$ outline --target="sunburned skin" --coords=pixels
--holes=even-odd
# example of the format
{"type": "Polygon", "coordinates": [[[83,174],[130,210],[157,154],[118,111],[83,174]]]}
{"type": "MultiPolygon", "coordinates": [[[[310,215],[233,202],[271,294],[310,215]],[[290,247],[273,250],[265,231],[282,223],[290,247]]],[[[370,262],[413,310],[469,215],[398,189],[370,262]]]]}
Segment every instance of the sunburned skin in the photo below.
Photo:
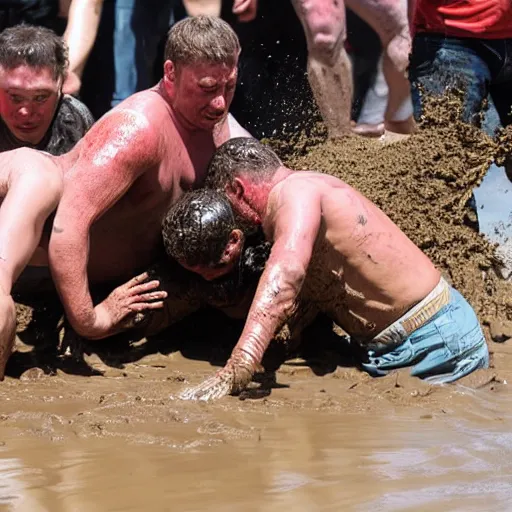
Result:
{"type": "MultiPolygon", "coordinates": [[[[181,80],[187,79],[175,101],[168,96],[174,94],[173,86],[164,82],[152,89],[132,96],[97,122],[75,150],[73,165],[64,171],[65,192],[57,210],[49,249],[50,265],[70,323],[84,337],[97,338],[112,334],[112,327],[97,319],[87,283],[124,280],[155,260],[161,245],[161,222],[170,205],[186,190],[202,186],[208,162],[216,146],[234,135],[227,125],[227,108],[232,99],[236,77],[236,66],[198,64],[182,70],[181,80]]],[[[154,292],[152,299],[164,299],[165,293],[154,292]]],[[[244,131],[235,134],[249,135],[244,131]]]]}
{"type": "MultiPolygon", "coordinates": [[[[172,62],[166,60],[164,79],[155,87],[132,96],[97,122],[80,142],[65,156],[51,157],[33,150],[26,150],[24,163],[35,169],[49,167],[64,180],[64,190],[53,223],[51,237],[43,236],[40,242],[40,257],[48,248],[48,260],[70,324],[82,337],[102,338],[121,330],[126,317],[139,311],[161,307],[167,293],[155,290],[159,281],[144,282],[148,274],[141,274],[130,284],[124,285],[98,306],[93,305],[88,283],[123,282],[157,259],[161,246],[161,222],[170,205],[185,191],[203,185],[208,162],[217,146],[232,136],[251,136],[227,114],[233,96],[237,74],[237,60],[235,55],[232,64],[200,62],[175,68],[172,62]]],[[[8,152],[0,156],[1,167],[15,169],[19,162],[11,162],[8,152]]]]}
{"type": "Polygon", "coordinates": [[[439,272],[428,258],[400,230],[382,211],[354,189],[334,177],[314,172],[297,172],[281,167],[276,173],[270,186],[256,185],[244,178],[244,201],[235,191],[227,192],[233,207],[247,220],[251,213],[253,221],[262,224],[267,240],[273,243],[270,256],[260,281],[242,334],[226,366],[215,377],[184,393],[183,398],[215,398],[244,387],[258,367],[273,336],[285,322],[297,316],[298,309],[308,304],[310,318],[318,311],[326,313],[349,334],[360,342],[369,341],[432,291],[441,278],[439,272]]]}

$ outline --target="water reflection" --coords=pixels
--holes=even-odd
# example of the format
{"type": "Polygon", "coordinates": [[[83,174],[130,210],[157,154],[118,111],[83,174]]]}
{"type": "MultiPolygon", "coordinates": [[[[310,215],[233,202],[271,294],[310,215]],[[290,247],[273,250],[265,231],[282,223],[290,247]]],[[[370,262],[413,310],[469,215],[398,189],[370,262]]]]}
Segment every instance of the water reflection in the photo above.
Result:
{"type": "MultiPolygon", "coordinates": [[[[448,511],[512,511],[512,417],[503,415],[501,398],[486,399],[483,393],[476,393],[475,409],[464,416],[435,414],[431,416],[408,411],[392,412],[390,416],[303,411],[248,412],[240,408],[230,420],[242,426],[253,425],[258,435],[230,439],[193,449],[176,449],[172,444],[156,446],[131,443],[119,438],[81,439],[53,442],[40,438],[23,438],[0,431],[7,444],[0,449],[0,510],[50,512],[206,510],[224,511],[311,510],[448,511]],[[482,401],[486,404],[485,408],[477,405],[482,401]]],[[[191,427],[190,437],[201,436],[196,425],[191,427]]]]}

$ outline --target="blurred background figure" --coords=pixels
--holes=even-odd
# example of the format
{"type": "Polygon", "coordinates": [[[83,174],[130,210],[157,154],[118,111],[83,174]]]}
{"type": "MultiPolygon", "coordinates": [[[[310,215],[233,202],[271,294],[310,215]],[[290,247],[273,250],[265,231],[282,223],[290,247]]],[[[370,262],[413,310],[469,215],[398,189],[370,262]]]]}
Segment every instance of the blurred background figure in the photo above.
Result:
{"type": "Polygon", "coordinates": [[[484,100],[490,99],[488,115],[489,121],[485,128],[491,134],[499,125],[506,126],[512,123],[512,0],[466,0],[465,2],[440,0],[419,0],[415,20],[415,34],[410,62],[410,75],[412,86],[415,118],[420,118],[422,111],[420,87],[427,94],[441,94],[449,87],[457,87],[465,91],[464,110],[464,119],[468,122],[478,122],[484,100]]]}
{"type": "Polygon", "coordinates": [[[23,147],[35,148],[57,155],[68,152],[83,136],[94,122],[88,109],[76,98],[62,93],[68,67],[68,54],[65,42],[50,29],[28,25],[19,25],[3,30],[0,34],[0,152],[23,147]]]}
{"type": "Polygon", "coordinates": [[[374,137],[378,137],[384,134],[385,130],[384,120],[388,99],[388,89],[383,70],[382,45],[379,36],[371,27],[351,10],[347,9],[346,15],[347,25],[347,42],[346,46],[352,67],[353,87],[352,113],[351,118],[353,122],[353,131],[360,135],[374,137]]]}
{"type": "Polygon", "coordinates": [[[97,32],[103,0],[0,0],[0,30],[23,23],[49,28],[59,35],[63,35],[69,49],[69,69],[63,89],[65,93],[75,95],[79,93],[81,82],[81,77],[85,63],[92,48],[97,32]]]}

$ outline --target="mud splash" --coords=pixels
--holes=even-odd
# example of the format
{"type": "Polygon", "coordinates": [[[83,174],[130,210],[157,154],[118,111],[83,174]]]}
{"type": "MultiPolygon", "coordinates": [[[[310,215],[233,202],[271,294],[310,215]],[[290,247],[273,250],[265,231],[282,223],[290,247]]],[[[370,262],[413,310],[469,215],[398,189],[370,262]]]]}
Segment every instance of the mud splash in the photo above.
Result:
{"type": "Polygon", "coordinates": [[[382,208],[403,231],[431,258],[444,274],[470,301],[485,325],[512,319],[512,285],[499,278],[494,270],[501,265],[493,246],[475,230],[476,215],[468,205],[473,189],[480,184],[491,164],[509,143],[502,137],[498,144],[476,128],[459,121],[461,98],[456,97],[431,98],[419,132],[410,138],[383,145],[377,142],[354,137],[345,141],[335,142],[298,141],[299,151],[290,151],[280,143],[278,147],[289,165],[298,169],[317,169],[337,176],[359,190],[382,208]]]}

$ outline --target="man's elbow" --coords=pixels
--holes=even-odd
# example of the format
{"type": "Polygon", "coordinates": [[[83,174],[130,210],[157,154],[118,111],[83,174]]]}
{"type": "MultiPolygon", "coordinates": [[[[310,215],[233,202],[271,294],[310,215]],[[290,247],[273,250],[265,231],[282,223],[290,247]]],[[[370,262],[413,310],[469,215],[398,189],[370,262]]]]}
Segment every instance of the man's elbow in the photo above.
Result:
{"type": "Polygon", "coordinates": [[[277,298],[280,296],[286,310],[287,309],[293,307],[297,296],[300,292],[306,276],[307,271],[307,267],[299,261],[295,260],[283,261],[274,267],[271,278],[271,282],[275,283],[276,288],[274,292],[277,298]]]}

